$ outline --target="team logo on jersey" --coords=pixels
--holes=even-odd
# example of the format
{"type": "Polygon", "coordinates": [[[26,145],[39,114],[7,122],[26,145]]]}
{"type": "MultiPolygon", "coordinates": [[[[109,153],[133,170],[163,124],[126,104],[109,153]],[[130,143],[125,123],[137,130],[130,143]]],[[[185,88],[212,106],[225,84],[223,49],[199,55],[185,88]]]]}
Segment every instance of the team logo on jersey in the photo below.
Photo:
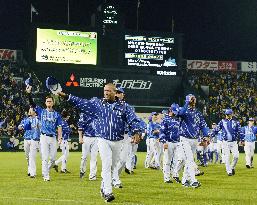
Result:
{"type": "Polygon", "coordinates": [[[66,84],[67,87],[72,87],[70,86],[78,87],[79,85],[80,84],[76,81],[75,80],[75,75],[72,73],[70,77],[70,81],[67,81],[66,84]]]}

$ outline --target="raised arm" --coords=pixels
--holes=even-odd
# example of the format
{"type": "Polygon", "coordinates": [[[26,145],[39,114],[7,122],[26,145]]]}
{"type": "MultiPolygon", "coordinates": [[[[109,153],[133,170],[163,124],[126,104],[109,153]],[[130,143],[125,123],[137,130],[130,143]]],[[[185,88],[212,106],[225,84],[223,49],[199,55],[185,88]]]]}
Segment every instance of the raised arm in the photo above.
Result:
{"type": "Polygon", "coordinates": [[[82,112],[86,114],[91,116],[92,117],[96,117],[99,110],[99,99],[97,98],[93,98],[89,100],[81,98],[71,95],[67,95],[67,94],[63,92],[57,93],[66,100],[74,105],[74,107],[78,109],[82,112]]]}

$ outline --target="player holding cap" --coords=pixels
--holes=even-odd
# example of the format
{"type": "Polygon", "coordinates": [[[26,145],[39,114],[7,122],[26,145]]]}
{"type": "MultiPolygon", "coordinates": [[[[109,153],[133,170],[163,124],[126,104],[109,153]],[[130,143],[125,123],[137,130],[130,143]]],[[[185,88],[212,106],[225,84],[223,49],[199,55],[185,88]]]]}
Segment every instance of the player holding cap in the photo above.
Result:
{"type": "Polygon", "coordinates": [[[232,109],[226,109],[225,112],[226,117],[219,122],[216,128],[212,131],[211,135],[213,136],[219,132],[221,130],[222,130],[223,136],[223,145],[224,157],[226,168],[226,169],[228,176],[233,176],[235,173],[235,167],[238,161],[239,155],[238,146],[237,141],[239,141],[241,128],[240,124],[237,120],[233,119],[233,113],[232,109]],[[233,156],[233,160],[231,165],[230,163],[230,152],[231,152],[233,156]]]}
{"type": "Polygon", "coordinates": [[[196,99],[194,95],[190,94],[186,96],[185,106],[179,111],[178,117],[179,115],[181,118],[180,131],[179,129],[181,148],[182,146],[182,154],[185,161],[184,174],[183,172],[182,184],[183,186],[196,188],[202,185],[196,180],[195,176],[196,172],[195,167],[196,165],[194,161],[194,154],[196,150],[198,139],[200,136],[200,131],[202,131],[204,137],[208,137],[208,128],[203,116],[196,108],[196,99]]]}
{"type": "Polygon", "coordinates": [[[116,92],[116,87],[111,83],[109,83],[104,86],[104,99],[95,98],[88,100],[80,98],[60,92],[59,95],[65,98],[77,108],[81,110],[82,112],[95,118],[95,122],[97,125],[95,130],[98,137],[98,143],[99,151],[102,162],[102,173],[101,194],[105,201],[109,202],[115,199],[115,198],[112,192],[112,172],[116,165],[120,155],[120,150],[124,137],[125,125],[128,124],[131,128],[133,134],[132,139],[137,143],[141,140],[140,136],[145,127],[141,127],[140,122],[131,106],[124,102],[119,100],[115,98],[116,92]]]}
{"type": "MultiPolygon", "coordinates": [[[[46,181],[50,181],[50,177],[49,172],[50,172],[50,168],[54,166],[55,164],[57,149],[57,142],[56,138],[58,135],[58,142],[61,143],[62,137],[62,131],[61,122],[62,122],[60,114],[53,109],[54,104],[54,100],[52,96],[47,96],[45,102],[46,108],[44,109],[36,105],[33,100],[30,93],[31,93],[32,86],[30,86],[26,88],[29,97],[29,101],[31,105],[36,111],[37,114],[40,121],[40,132],[41,130],[40,138],[40,142],[42,158],[42,172],[43,180],[46,181]],[[48,159],[50,159],[49,163],[48,164],[48,159]],[[56,132],[57,129],[57,134],[56,132]]],[[[46,86],[50,89],[49,85],[55,85],[55,81],[54,79],[48,78],[46,82],[46,86]]],[[[55,91],[60,91],[56,89],[55,91]]]]}
{"type": "Polygon", "coordinates": [[[241,131],[241,144],[244,144],[245,157],[246,163],[246,168],[251,169],[249,168],[253,168],[253,161],[255,146],[256,137],[257,131],[257,127],[255,126],[254,125],[254,118],[249,118],[248,125],[243,127],[241,131]]]}

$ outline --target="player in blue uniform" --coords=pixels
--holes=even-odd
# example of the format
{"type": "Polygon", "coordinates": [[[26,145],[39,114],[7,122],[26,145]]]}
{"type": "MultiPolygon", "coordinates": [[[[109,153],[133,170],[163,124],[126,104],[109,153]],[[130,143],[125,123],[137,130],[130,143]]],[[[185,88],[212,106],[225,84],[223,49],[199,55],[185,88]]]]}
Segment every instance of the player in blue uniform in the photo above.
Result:
{"type": "Polygon", "coordinates": [[[89,180],[94,181],[92,180],[96,180],[97,166],[98,145],[98,140],[95,133],[95,129],[94,118],[93,118],[89,115],[82,113],[81,112],[78,124],[79,141],[81,145],[82,143],[82,152],[80,168],[80,178],[83,178],[85,174],[86,168],[86,164],[89,154],[90,156],[90,167],[89,180]]]}
{"type": "Polygon", "coordinates": [[[63,110],[61,114],[62,116],[62,124],[61,122],[62,130],[62,140],[60,145],[61,151],[62,149],[62,154],[60,158],[55,161],[55,166],[58,166],[59,163],[62,163],[61,168],[61,173],[69,173],[71,172],[67,170],[67,162],[69,154],[69,142],[68,142],[71,132],[72,131],[70,126],[68,123],[68,121],[70,117],[67,111],[65,110],[63,110]]]}
{"type": "Polygon", "coordinates": [[[174,178],[176,182],[181,182],[179,181],[178,170],[178,161],[181,160],[180,141],[179,132],[180,120],[175,116],[178,114],[179,110],[179,105],[175,104],[172,104],[169,110],[168,115],[166,115],[161,124],[160,135],[160,141],[164,144],[163,146],[164,150],[163,165],[164,183],[172,183],[170,176],[171,176],[171,161],[173,161],[173,178],[174,178]]]}
{"type": "MultiPolygon", "coordinates": [[[[50,172],[50,168],[55,166],[56,167],[55,163],[57,150],[57,134],[58,136],[58,141],[60,145],[62,138],[62,129],[61,124],[62,120],[60,114],[53,109],[54,104],[54,100],[52,96],[47,96],[45,102],[46,108],[44,109],[36,105],[33,100],[31,96],[31,91],[32,87],[31,86],[26,89],[29,97],[30,104],[35,110],[38,116],[38,118],[40,122],[40,143],[42,159],[42,172],[43,180],[46,181],[50,181],[50,177],[49,172],[50,172]],[[48,159],[50,159],[49,163],[48,159]]],[[[58,171],[57,168],[56,171],[58,171]]]]}
{"type": "Polygon", "coordinates": [[[232,109],[226,109],[225,112],[226,117],[220,121],[215,129],[213,130],[211,135],[213,136],[219,132],[221,130],[222,130],[223,138],[223,145],[224,157],[226,168],[226,169],[228,176],[233,176],[235,173],[235,167],[238,161],[239,155],[238,146],[237,141],[239,141],[241,128],[240,123],[235,119],[233,119],[233,113],[232,109]],[[232,153],[233,157],[232,163],[230,165],[230,152],[232,153]]]}
{"type": "Polygon", "coordinates": [[[253,161],[255,146],[256,137],[257,131],[257,127],[255,126],[254,125],[254,118],[249,118],[248,125],[243,127],[241,131],[241,141],[244,146],[245,156],[246,164],[246,168],[253,168],[253,161]]]}
{"type": "Polygon", "coordinates": [[[200,183],[195,179],[196,171],[196,165],[194,161],[194,154],[196,150],[198,139],[201,135],[200,130],[204,137],[208,137],[208,132],[209,130],[203,116],[196,108],[196,99],[194,95],[190,94],[187,95],[184,107],[180,110],[178,115],[181,119],[180,130],[179,129],[180,141],[182,150],[182,154],[185,161],[185,165],[184,170],[182,181],[182,185],[187,187],[190,186],[196,188],[200,186],[200,183]]]}
{"type": "Polygon", "coordinates": [[[112,192],[112,171],[115,167],[119,158],[123,137],[124,139],[125,125],[128,124],[131,128],[133,137],[131,138],[137,143],[141,140],[140,136],[142,132],[145,128],[141,126],[137,117],[134,111],[131,106],[124,102],[119,100],[115,97],[116,93],[116,86],[110,83],[104,86],[104,99],[95,98],[88,100],[80,98],[70,95],[69,96],[62,92],[59,93],[59,95],[65,98],[77,108],[82,112],[94,118],[97,125],[95,128],[96,134],[98,138],[98,143],[99,151],[102,162],[102,173],[101,194],[106,202],[109,202],[115,199],[115,198],[112,192]]]}

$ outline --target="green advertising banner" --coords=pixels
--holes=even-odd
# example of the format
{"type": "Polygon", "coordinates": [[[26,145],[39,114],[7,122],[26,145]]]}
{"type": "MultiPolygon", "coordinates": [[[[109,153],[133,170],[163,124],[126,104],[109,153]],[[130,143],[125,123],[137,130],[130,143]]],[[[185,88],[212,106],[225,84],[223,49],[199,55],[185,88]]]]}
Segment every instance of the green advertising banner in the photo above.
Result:
{"type": "Polygon", "coordinates": [[[39,28],[37,29],[36,60],[38,62],[60,63],[83,64],[89,64],[96,65],[97,61],[97,33],[95,32],[68,31],[64,30],[42,29],[39,28]]]}

